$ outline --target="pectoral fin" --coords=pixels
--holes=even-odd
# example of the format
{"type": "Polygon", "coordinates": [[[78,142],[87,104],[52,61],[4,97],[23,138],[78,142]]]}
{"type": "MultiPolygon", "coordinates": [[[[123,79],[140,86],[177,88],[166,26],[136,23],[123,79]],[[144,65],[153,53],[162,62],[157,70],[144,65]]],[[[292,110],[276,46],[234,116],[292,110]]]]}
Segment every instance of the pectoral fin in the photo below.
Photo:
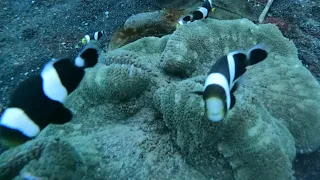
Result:
{"type": "Polygon", "coordinates": [[[232,93],[231,95],[231,99],[230,108],[231,110],[234,106],[236,102],[236,99],[234,95],[232,93]]]}
{"type": "Polygon", "coordinates": [[[69,109],[65,108],[62,104],[62,106],[58,108],[54,115],[53,114],[52,121],[50,121],[54,124],[63,124],[69,122],[72,118],[73,117],[72,113],[69,109]]]}
{"type": "Polygon", "coordinates": [[[232,94],[237,90],[239,86],[239,82],[236,82],[232,88],[231,90],[231,94],[232,94]]]}
{"type": "Polygon", "coordinates": [[[191,93],[199,95],[203,96],[201,95],[203,95],[203,91],[192,91],[191,93]]]}

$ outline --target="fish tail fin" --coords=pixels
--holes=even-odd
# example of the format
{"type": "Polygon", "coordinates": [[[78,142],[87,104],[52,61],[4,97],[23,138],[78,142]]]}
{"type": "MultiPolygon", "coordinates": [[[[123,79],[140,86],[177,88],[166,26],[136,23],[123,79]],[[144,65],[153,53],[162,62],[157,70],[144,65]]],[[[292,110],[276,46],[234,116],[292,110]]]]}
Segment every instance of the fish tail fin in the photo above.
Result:
{"type": "Polygon", "coordinates": [[[247,54],[248,61],[248,65],[253,65],[258,63],[262,61],[267,58],[269,51],[269,47],[265,44],[261,43],[256,45],[249,50],[247,54]]]}
{"type": "Polygon", "coordinates": [[[100,30],[102,31],[98,31],[94,33],[94,40],[98,41],[99,40],[101,39],[105,32],[104,30],[100,30]]]}
{"type": "Polygon", "coordinates": [[[211,0],[204,0],[203,5],[202,3],[202,7],[206,8],[208,12],[207,11],[207,15],[204,17],[207,18],[212,9],[212,4],[211,0]]]}
{"type": "Polygon", "coordinates": [[[100,50],[99,46],[95,40],[95,42],[91,41],[83,48],[83,49],[76,58],[74,64],[75,62],[75,65],[82,68],[86,68],[95,66],[97,64],[100,52],[100,50]]]}

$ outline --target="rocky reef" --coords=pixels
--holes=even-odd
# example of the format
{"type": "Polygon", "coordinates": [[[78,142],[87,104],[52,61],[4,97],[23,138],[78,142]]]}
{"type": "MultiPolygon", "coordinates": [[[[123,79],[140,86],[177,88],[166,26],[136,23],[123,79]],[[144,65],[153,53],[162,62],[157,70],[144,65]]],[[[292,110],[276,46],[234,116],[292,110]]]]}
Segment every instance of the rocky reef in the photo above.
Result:
{"type": "Polygon", "coordinates": [[[233,20],[219,20],[208,19],[188,24],[179,28],[173,34],[160,37],[146,37],[102,55],[99,65],[87,71],[84,79],[79,88],[69,96],[66,105],[74,114],[74,120],[64,125],[50,125],[35,139],[23,145],[5,152],[0,157],[0,179],[22,179],[26,176],[32,176],[44,179],[181,179],[215,179],[219,180],[246,179],[295,179],[291,164],[297,153],[312,152],[320,146],[320,107],[319,103],[320,91],[319,84],[298,59],[297,50],[292,42],[283,36],[278,28],[271,24],[256,25],[247,19],[233,20]],[[241,49],[246,50],[258,43],[266,43],[270,49],[270,54],[266,60],[249,69],[241,81],[241,85],[235,95],[237,102],[224,121],[213,123],[205,118],[202,98],[189,92],[201,89],[208,70],[219,57],[231,51],[241,49]]]}

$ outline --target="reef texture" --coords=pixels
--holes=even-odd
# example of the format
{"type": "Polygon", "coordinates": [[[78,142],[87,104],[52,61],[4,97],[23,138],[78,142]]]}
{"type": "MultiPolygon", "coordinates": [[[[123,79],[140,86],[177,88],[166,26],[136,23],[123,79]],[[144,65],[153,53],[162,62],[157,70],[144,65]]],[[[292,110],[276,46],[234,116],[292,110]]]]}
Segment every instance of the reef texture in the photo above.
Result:
{"type": "Polygon", "coordinates": [[[188,179],[246,180],[255,179],[293,179],[292,163],[297,153],[303,153],[313,151],[320,146],[320,115],[319,106],[320,87],[307,69],[300,64],[294,44],[283,36],[277,27],[271,24],[256,25],[247,19],[223,21],[207,19],[180,27],[172,34],[161,38],[151,37],[143,38],[103,55],[100,59],[100,64],[88,70],[86,76],[78,89],[69,96],[65,104],[75,113],[72,122],[62,125],[49,125],[36,139],[17,148],[6,151],[0,157],[0,179],[22,179],[26,176],[32,176],[44,179],[188,179]],[[249,69],[242,79],[240,88],[236,92],[237,103],[224,120],[214,124],[205,118],[202,98],[189,92],[201,89],[208,70],[219,57],[231,51],[240,49],[247,50],[257,43],[264,43],[269,46],[270,54],[266,60],[249,69]]]}

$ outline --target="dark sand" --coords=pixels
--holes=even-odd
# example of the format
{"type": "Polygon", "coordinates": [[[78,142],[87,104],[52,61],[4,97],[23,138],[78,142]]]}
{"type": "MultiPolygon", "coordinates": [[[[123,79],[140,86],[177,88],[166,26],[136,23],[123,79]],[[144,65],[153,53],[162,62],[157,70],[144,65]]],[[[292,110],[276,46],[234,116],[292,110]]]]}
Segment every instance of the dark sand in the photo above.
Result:
{"type": "Polygon", "coordinates": [[[102,43],[109,41],[111,36],[131,15],[143,12],[152,11],[159,9],[153,0],[140,1],[142,0],[97,0],[93,1],[87,0],[74,0],[70,1],[64,0],[37,0],[33,1],[29,0],[25,1],[11,0],[1,0],[0,5],[0,97],[0,110],[3,110],[7,103],[11,92],[17,85],[20,82],[24,80],[28,77],[39,73],[44,64],[51,58],[64,57],[74,58],[79,50],[76,46],[83,36],[87,33],[103,30],[106,30],[106,36],[102,39],[102,43]],[[104,14],[107,10],[109,12],[108,17],[104,14]]]}

